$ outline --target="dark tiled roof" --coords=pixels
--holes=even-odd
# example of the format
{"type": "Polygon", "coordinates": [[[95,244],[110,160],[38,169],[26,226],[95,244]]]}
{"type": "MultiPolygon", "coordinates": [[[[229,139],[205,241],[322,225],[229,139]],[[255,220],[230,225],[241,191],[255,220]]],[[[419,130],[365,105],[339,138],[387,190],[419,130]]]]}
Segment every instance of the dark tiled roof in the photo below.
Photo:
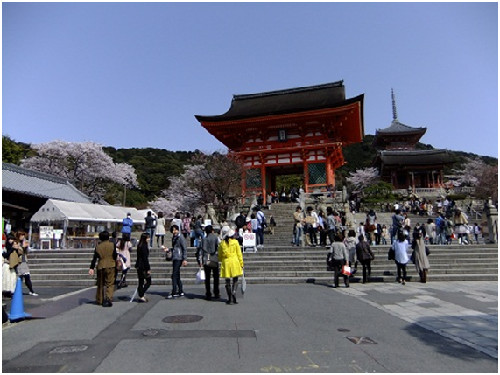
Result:
{"type": "Polygon", "coordinates": [[[380,151],[380,152],[377,158],[385,165],[402,165],[406,166],[415,165],[422,165],[445,164],[451,163],[453,160],[447,150],[439,150],[414,150],[408,151],[400,150],[380,151]]]}
{"type": "Polygon", "coordinates": [[[386,128],[382,129],[377,129],[375,133],[383,135],[390,134],[399,134],[397,135],[406,134],[425,134],[426,130],[426,128],[416,128],[408,126],[400,122],[396,119],[397,120],[393,120],[390,126],[386,128]]]}
{"type": "Polygon", "coordinates": [[[2,163],[2,190],[5,192],[11,191],[44,198],[50,198],[74,202],[85,203],[91,203],[91,200],[77,189],[65,179],[40,172],[27,169],[11,164],[2,163]]]}
{"type": "Polygon", "coordinates": [[[232,101],[230,109],[224,114],[213,116],[207,116],[195,115],[196,119],[201,122],[218,122],[263,116],[287,114],[319,109],[334,108],[361,100],[362,95],[348,100],[345,99],[345,88],[342,80],[337,82],[313,86],[288,89],[255,94],[241,95],[234,95],[232,101]]]}

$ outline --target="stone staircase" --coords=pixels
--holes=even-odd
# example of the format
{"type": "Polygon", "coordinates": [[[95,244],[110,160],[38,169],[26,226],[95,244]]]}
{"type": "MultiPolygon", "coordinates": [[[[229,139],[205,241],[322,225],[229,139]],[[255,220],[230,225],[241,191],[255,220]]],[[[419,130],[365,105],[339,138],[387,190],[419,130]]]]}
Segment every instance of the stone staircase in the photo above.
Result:
{"type": "MultiPolygon", "coordinates": [[[[332,283],[333,273],[326,271],[326,248],[305,248],[286,246],[267,246],[256,253],[244,253],[245,271],[247,283],[294,283],[313,282],[332,283]]],[[[493,245],[472,245],[462,246],[458,245],[442,246],[430,246],[431,253],[429,257],[431,268],[428,281],[498,281],[498,247],[493,245]]],[[[34,286],[71,286],[87,287],[95,285],[95,277],[88,276],[88,270],[94,249],[79,249],[77,250],[41,250],[32,252],[29,259],[31,274],[34,286]]],[[[376,258],[372,263],[372,282],[394,282],[396,273],[396,267],[393,261],[387,261],[388,245],[372,247],[376,258]]],[[[150,258],[154,285],[170,285],[171,264],[166,262],[159,250],[153,248],[150,258]]],[[[195,258],[195,248],[188,248],[188,266],[183,268],[181,272],[183,283],[193,285],[197,268],[195,258]]],[[[412,263],[407,265],[408,275],[412,281],[419,278],[412,263]]],[[[129,271],[128,284],[135,285],[137,281],[135,269],[129,271]]],[[[361,275],[361,268],[352,278],[352,282],[359,282],[361,275]]]]}
{"type": "MultiPolygon", "coordinates": [[[[293,222],[292,215],[297,204],[273,204],[270,209],[264,211],[267,218],[273,215],[277,223],[274,235],[265,234],[264,248],[255,253],[244,253],[245,274],[248,283],[298,283],[309,282],[332,283],[333,273],[326,271],[326,256],[328,250],[324,247],[296,247],[291,245],[293,222]]],[[[440,281],[498,281],[498,247],[494,245],[459,245],[455,243],[449,246],[431,245],[429,282],[440,281]]],[[[72,286],[87,287],[95,285],[95,277],[88,276],[88,270],[94,249],[69,249],[65,250],[43,250],[33,251],[28,257],[34,286],[72,286]]],[[[372,282],[394,282],[396,277],[396,264],[386,259],[389,245],[372,246],[376,258],[372,263],[372,282]]],[[[152,248],[150,258],[154,285],[170,285],[171,264],[166,262],[162,251],[152,248]]],[[[198,270],[195,258],[195,248],[191,247],[188,250],[188,266],[181,269],[181,278],[186,285],[195,283],[195,274],[198,270]]],[[[380,223],[390,226],[392,213],[377,213],[380,223]]],[[[418,276],[412,263],[407,266],[408,276],[411,281],[418,280],[418,276]]],[[[130,285],[137,285],[136,270],[132,268],[127,279],[130,285]]],[[[359,272],[351,277],[351,282],[359,282],[362,276],[360,267],[359,272]]],[[[428,218],[412,216],[412,225],[428,218]]],[[[361,213],[356,215],[357,222],[364,220],[365,214],[361,213]]],[[[166,245],[171,243],[171,235],[167,232],[166,245]]],[[[134,249],[132,253],[132,262],[136,258],[134,249]]]]}

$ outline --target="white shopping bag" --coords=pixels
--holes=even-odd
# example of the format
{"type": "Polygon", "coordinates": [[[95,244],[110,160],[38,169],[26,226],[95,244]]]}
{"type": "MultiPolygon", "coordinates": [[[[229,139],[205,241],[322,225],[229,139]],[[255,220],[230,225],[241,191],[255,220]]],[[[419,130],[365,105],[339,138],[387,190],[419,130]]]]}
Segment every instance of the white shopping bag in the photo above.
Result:
{"type": "Polygon", "coordinates": [[[205,272],[203,268],[200,268],[198,272],[196,274],[196,284],[200,284],[205,281],[205,272]]]}
{"type": "Polygon", "coordinates": [[[244,295],[246,291],[247,285],[244,273],[242,275],[241,292],[242,296],[244,295]]]}

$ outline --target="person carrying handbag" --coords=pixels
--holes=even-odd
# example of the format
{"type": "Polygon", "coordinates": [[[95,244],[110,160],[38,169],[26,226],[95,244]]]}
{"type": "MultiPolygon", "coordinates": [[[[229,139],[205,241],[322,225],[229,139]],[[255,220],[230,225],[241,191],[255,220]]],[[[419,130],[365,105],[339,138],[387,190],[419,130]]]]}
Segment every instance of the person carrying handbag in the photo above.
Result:
{"type": "Polygon", "coordinates": [[[427,274],[430,267],[427,255],[429,254],[428,249],[424,241],[420,232],[416,231],[413,234],[412,250],[413,248],[412,259],[416,268],[416,270],[419,274],[421,284],[422,283],[426,283],[427,279],[427,274]]]}
{"type": "MultiPolygon", "coordinates": [[[[348,264],[349,256],[348,250],[343,243],[341,238],[338,234],[335,237],[335,242],[331,244],[331,257],[334,269],[334,284],[332,287],[336,288],[339,287],[339,278],[343,266],[348,264]]],[[[342,274],[344,281],[345,287],[348,288],[349,286],[349,275],[342,274]]]]}
{"type": "Polygon", "coordinates": [[[214,298],[219,300],[220,296],[219,282],[220,278],[219,272],[218,251],[219,239],[217,235],[213,233],[213,227],[209,225],[205,227],[206,237],[201,240],[201,244],[197,249],[196,257],[199,268],[203,267],[205,274],[205,300],[211,300],[212,296],[210,286],[210,276],[213,275],[214,285],[214,298]]]}
{"type": "Polygon", "coordinates": [[[374,260],[374,255],[371,249],[369,244],[361,234],[358,238],[359,242],[356,246],[356,254],[358,261],[362,264],[363,270],[363,284],[369,281],[371,273],[371,261],[374,260]]]}

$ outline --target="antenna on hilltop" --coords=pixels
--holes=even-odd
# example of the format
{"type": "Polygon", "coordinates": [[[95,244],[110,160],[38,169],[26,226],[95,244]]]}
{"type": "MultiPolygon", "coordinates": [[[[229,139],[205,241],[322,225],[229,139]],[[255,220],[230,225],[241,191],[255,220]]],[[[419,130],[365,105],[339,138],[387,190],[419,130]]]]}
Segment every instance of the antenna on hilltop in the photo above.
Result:
{"type": "Polygon", "coordinates": [[[393,120],[396,121],[397,119],[397,113],[395,97],[392,87],[391,89],[392,106],[393,112],[393,120]]]}

